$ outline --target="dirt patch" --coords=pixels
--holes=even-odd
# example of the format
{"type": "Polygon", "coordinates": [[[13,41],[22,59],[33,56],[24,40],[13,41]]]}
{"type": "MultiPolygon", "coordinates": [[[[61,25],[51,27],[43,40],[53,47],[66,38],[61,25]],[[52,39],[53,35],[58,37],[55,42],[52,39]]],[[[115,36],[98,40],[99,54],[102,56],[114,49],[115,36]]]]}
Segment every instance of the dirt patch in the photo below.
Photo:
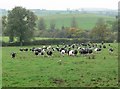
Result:
{"type": "Polygon", "coordinates": [[[52,82],[52,83],[60,85],[64,83],[65,81],[62,79],[55,78],[51,78],[52,82]]]}

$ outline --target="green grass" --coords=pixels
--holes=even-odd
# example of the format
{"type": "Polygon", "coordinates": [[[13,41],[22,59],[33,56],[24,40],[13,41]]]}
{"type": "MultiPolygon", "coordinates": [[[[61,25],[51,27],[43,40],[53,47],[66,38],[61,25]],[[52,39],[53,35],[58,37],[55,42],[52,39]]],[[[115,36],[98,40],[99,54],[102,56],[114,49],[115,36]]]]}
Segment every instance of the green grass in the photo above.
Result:
{"type": "Polygon", "coordinates": [[[2,37],[0,35],[0,40],[5,41],[3,42],[8,42],[9,41],[9,37],[4,37],[6,36],[2,37]]]}
{"type": "MultiPolygon", "coordinates": [[[[0,40],[4,41],[5,42],[9,42],[9,37],[7,36],[3,36],[1,37],[0,35],[0,40]]],[[[17,41],[17,39],[18,38],[14,37],[14,41],[17,41]]]]}
{"type": "MultiPolygon", "coordinates": [[[[27,86],[36,87],[62,87],[60,86],[69,87],[96,87],[94,86],[113,87],[118,86],[118,59],[118,51],[117,44],[112,44],[112,45],[114,49],[114,53],[110,55],[108,52],[108,48],[103,50],[102,51],[101,53],[97,54],[95,54],[95,59],[88,59],[88,57],[85,57],[79,54],[77,57],[67,56],[67,55],[63,57],[61,56],[56,52],[54,53],[52,57],[35,56],[33,53],[29,52],[22,52],[24,53],[19,52],[19,48],[21,47],[2,47],[2,66],[3,74],[2,81],[3,87],[29,87],[27,86]],[[10,57],[10,53],[14,51],[15,52],[17,52],[17,55],[15,59],[13,59],[10,57]],[[60,60],[62,60],[61,66],[58,62],[60,60]],[[105,56],[105,60],[104,58],[105,56]]],[[[32,48],[29,46],[24,46],[30,48],[32,48]]]]}
{"type": "Polygon", "coordinates": [[[79,29],[80,28],[89,30],[92,29],[95,25],[96,21],[100,18],[102,18],[106,21],[114,21],[115,19],[115,17],[102,15],[90,14],[57,14],[57,15],[43,16],[45,20],[47,27],[48,28],[49,28],[51,20],[54,20],[56,25],[56,29],[57,28],[61,29],[62,26],[69,27],[71,26],[71,21],[73,17],[75,17],[77,21],[79,29]]]}
{"type": "Polygon", "coordinates": [[[43,38],[39,37],[34,37],[34,40],[43,40],[54,39],[70,39],[71,40],[73,38],[45,38],[41,37],[43,38]]]}

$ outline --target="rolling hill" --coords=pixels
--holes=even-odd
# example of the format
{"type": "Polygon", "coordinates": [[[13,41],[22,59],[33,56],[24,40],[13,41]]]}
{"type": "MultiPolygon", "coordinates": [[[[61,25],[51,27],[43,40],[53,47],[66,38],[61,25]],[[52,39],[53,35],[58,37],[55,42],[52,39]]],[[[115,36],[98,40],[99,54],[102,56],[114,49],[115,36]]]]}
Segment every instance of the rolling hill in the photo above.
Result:
{"type": "Polygon", "coordinates": [[[84,29],[88,30],[92,29],[95,25],[96,21],[100,18],[102,18],[106,21],[114,21],[115,19],[115,17],[111,16],[102,15],[94,14],[53,14],[55,15],[51,15],[47,16],[49,15],[45,16],[38,16],[38,18],[39,18],[43,17],[45,20],[47,28],[49,28],[50,24],[50,22],[54,20],[56,25],[57,26],[55,27],[60,29],[62,26],[69,27],[71,26],[71,21],[74,16],[78,24],[78,27],[84,29]]]}

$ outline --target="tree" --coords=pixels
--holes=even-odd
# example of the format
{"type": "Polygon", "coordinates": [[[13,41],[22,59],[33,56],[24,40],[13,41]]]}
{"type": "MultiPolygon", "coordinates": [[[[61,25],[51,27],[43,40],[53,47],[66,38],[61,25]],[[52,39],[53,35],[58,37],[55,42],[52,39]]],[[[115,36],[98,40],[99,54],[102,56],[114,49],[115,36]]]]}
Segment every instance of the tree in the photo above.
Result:
{"type": "Polygon", "coordinates": [[[92,39],[92,40],[101,41],[105,41],[106,37],[110,35],[110,29],[104,20],[105,19],[100,18],[100,20],[99,18],[94,28],[91,30],[90,35],[92,39]]]}
{"type": "Polygon", "coordinates": [[[68,38],[72,38],[75,33],[76,33],[78,29],[76,28],[67,28],[65,29],[67,32],[67,36],[68,38]]]}
{"type": "Polygon", "coordinates": [[[61,38],[66,38],[67,37],[67,33],[68,33],[65,27],[63,26],[62,25],[61,30],[57,30],[56,33],[56,37],[61,38]]]}
{"type": "Polygon", "coordinates": [[[74,38],[85,38],[85,39],[89,38],[89,31],[81,29],[78,29],[73,35],[74,38]]]}
{"type": "Polygon", "coordinates": [[[46,26],[45,21],[43,17],[41,17],[38,22],[38,29],[41,30],[46,30],[46,26]]]}
{"type": "Polygon", "coordinates": [[[36,24],[35,22],[37,18],[35,14],[34,16],[34,13],[29,10],[26,9],[21,7],[16,7],[14,8],[10,11],[8,13],[8,20],[7,29],[9,33],[10,42],[11,42],[15,41],[13,39],[15,36],[19,38],[19,40],[18,40],[21,44],[22,46],[22,42],[31,40],[31,39],[33,36],[33,32],[35,28],[36,24]]]}
{"type": "Polygon", "coordinates": [[[54,27],[56,27],[55,20],[51,20],[50,25],[50,30],[53,31],[57,28],[54,27]]]}
{"type": "Polygon", "coordinates": [[[8,19],[7,17],[8,21],[7,28],[7,33],[9,33],[8,37],[9,35],[9,42],[13,42],[14,40],[14,36],[15,32],[13,31],[17,28],[13,25],[16,25],[12,22],[14,22],[14,17],[12,16],[12,12],[9,11],[8,14],[8,19]]]}
{"type": "MultiPolygon", "coordinates": [[[[2,36],[2,19],[0,17],[0,36],[2,36]]],[[[0,40],[1,40],[1,39],[0,38],[0,40]]]]}
{"type": "Polygon", "coordinates": [[[71,23],[71,28],[77,28],[78,26],[76,25],[78,25],[76,20],[75,17],[73,17],[71,23]]]}
{"type": "Polygon", "coordinates": [[[118,20],[116,19],[117,20],[113,22],[112,26],[112,30],[113,32],[117,32],[118,30],[118,20]]]}
{"type": "Polygon", "coordinates": [[[7,26],[7,16],[2,16],[2,34],[5,34],[7,29],[6,30],[7,26]]]}

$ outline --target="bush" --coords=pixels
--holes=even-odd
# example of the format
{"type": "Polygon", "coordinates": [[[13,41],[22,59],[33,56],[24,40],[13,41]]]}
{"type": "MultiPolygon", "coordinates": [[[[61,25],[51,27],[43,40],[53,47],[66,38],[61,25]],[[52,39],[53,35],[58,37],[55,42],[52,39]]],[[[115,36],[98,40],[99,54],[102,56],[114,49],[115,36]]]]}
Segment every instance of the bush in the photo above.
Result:
{"type": "MultiPolygon", "coordinates": [[[[68,44],[79,43],[77,44],[81,43],[85,43],[91,41],[90,39],[83,38],[79,39],[81,38],[69,38],[71,39],[67,38],[53,38],[49,39],[46,39],[36,40],[28,42],[23,42],[22,45],[25,46],[39,45],[58,45],[56,44],[62,45],[64,42],[64,44],[68,44]]],[[[6,42],[2,42],[2,46],[19,46],[22,44],[20,42],[16,42],[10,43],[6,42]]],[[[96,43],[100,43],[101,41],[98,40],[94,41],[96,40],[92,41],[92,42],[96,43]]],[[[104,42],[110,43],[114,41],[111,40],[107,40],[104,42]]]]}

